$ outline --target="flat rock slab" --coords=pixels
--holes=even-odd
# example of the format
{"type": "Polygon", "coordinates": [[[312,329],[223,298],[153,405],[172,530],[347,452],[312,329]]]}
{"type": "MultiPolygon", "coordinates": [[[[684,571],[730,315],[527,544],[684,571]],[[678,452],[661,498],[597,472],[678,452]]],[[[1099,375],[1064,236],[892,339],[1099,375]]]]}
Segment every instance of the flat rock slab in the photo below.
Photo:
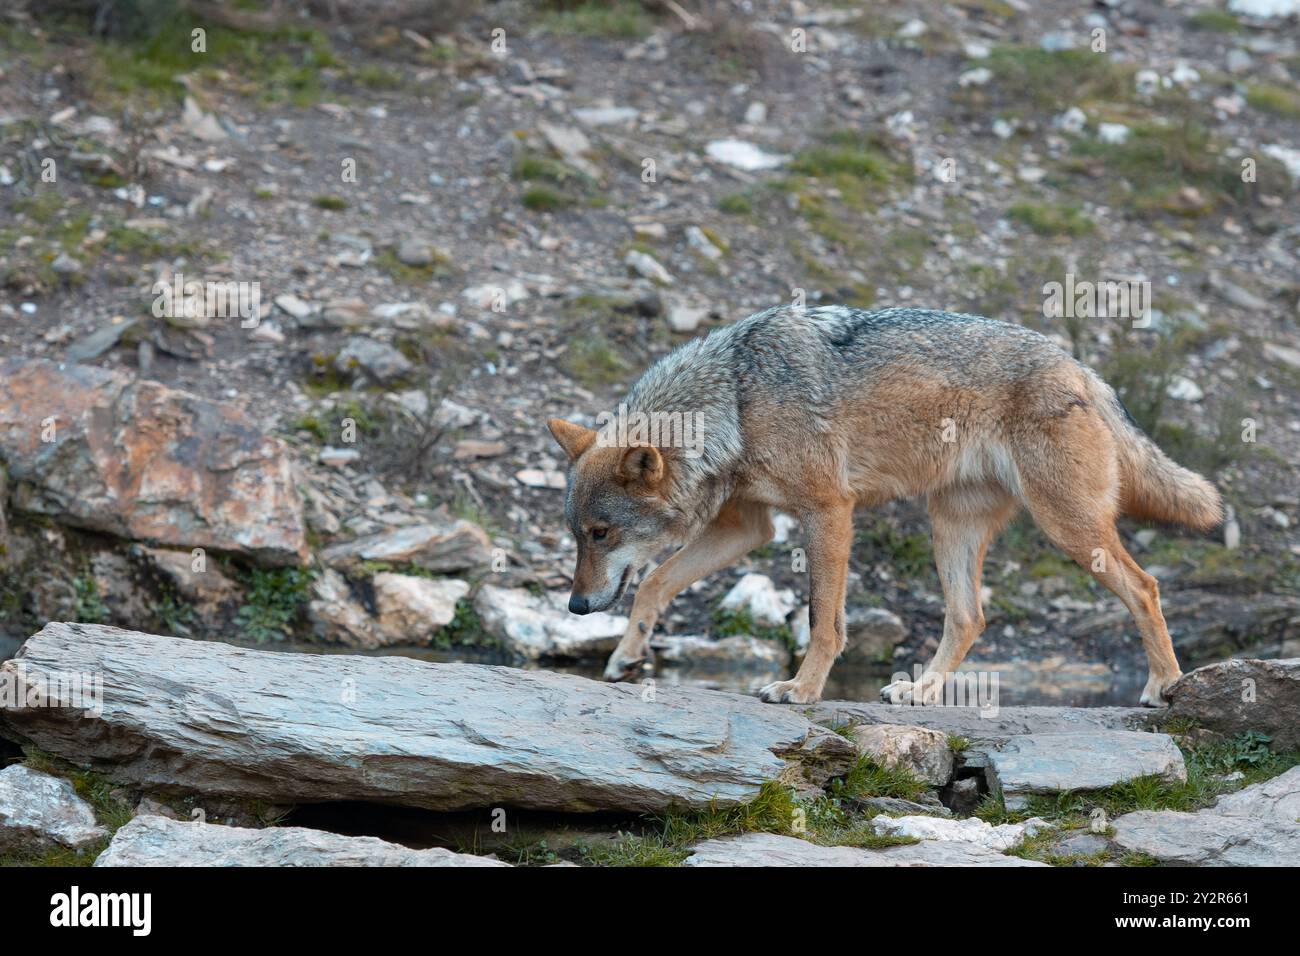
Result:
{"type": "Polygon", "coordinates": [[[1196,866],[1300,866],[1300,767],[1296,767],[1277,777],[1219,798],[1214,806],[1194,813],[1171,811],[1138,811],[1114,819],[1115,843],[1127,850],[1144,853],[1166,864],[1196,866]]]}
{"type": "Polygon", "coordinates": [[[95,860],[95,867],[412,867],[508,867],[506,862],[437,848],[416,850],[371,837],[354,837],[298,827],[244,828],[173,820],[160,816],[137,816],[117,831],[107,849],[95,860]]]}
{"type": "Polygon", "coordinates": [[[97,824],[94,812],[90,805],[79,796],[69,781],[15,763],[0,772],[0,853],[45,851],[59,847],[78,849],[93,844],[107,836],[107,831],[97,824]]]}
{"type": "Polygon", "coordinates": [[[443,810],[504,806],[569,811],[623,810],[649,812],[747,802],[774,777],[815,785],[846,771],[854,757],[849,742],[795,712],[737,695],[705,690],[602,683],[573,675],[470,664],[434,664],[403,658],[279,653],[133,632],[105,626],[52,623],[26,642],[16,659],[0,664],[0,678],[32,686],[75,672],[102,677],[102,714],[65,707],[0,707],[0,732],[144,790],[263,798],[278,803],[358,800],[443,810]]]}
{"type": "Polygon", "coordinates": [[[709,840],[694,847],[682,865],[696,867],[740,866],[761,867],[915,867],[940,866],[1046,866],[1039,862],[1001,854],[972,843],[938,841],[934,840],[883,849],[868,849],[840,846],[823,846],[792,837],[763,833],[749,833],[738,836],[709,840]]]}
{"type": "Polygon", "coordinates": [[[1022,809],[1031,795],[1104,788],[1140,777],[1154,775],[1171,782],[1186,780],[1186,770],[1181,752],[1171,737],[1165,734],[1130,731],[1093,731],[1084,733],[1052,734],[1031,734],[1014,737],[990,753],[986,776],[991,793],[1001,793],[1008,809],[1022,809]]]}
{"type": "Polygon", "coordinates": [[[1251,731],[1267,734],[1274,750],[1282,751],[1300,749],[1300,659],[1276,660],[1235,659],[1204,666],[1183,676],[1170,690],[1170,715],[1191,720],[1201,727],[1230,735],[1251,731]]]}
{"type": "Polygon", "coordinates": [[[283,444],[254,423],[238,407],[96,367],[13,358],[0,363],[0,459],[7,461],[15,509],[53,516],[63,523],[133,539],[188,548],[197,546],[246,555],[267,563],[298,564],[308,555],[302,506],[283,444]]]}
{"type": "Polygon", "coordinates": [[[1108,730],[1140,730],[1150,725],[1157,711],[1146,708],[1110,707],[1083,708],[1043,706],[1011,706],[990,708],[937,706],[902,706],[881,702],[824,701],[803,708],[803,712],[815,723],[829,727],[851,724],[903,724],[924,727],[969,740],[970,745],[961,756],[962,767],[986,767],[988,753],[1013,737],[1028,734],[1053,734],[1108,730]]]}

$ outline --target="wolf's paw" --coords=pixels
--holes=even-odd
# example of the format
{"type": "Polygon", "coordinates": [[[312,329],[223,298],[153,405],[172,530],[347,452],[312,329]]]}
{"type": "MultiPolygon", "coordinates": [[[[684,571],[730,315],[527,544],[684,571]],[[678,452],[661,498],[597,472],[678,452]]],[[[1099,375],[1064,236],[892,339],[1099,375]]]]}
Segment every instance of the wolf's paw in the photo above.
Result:
{"type": "Polygon", "coordinates": [[[604,680],[612,682],[617,682],[632,679],[647,671],[652,671],[654,667],[654,655],[652,650],[647,646],[641,655],[626,655],[617,649],[611,654],[603,674],[604,680]]]}
{"type": "Polygon", "coordinates": [[[789,703],[802,704],[813,703],[819,700],[820,694],[806,689],[799,684],[797,680],[773,682],[759,690],[758,695],[761,700],[771,703],[789,703]]]}
{"type": "Polygon", "coordinates": [[[1140,704],[1147,707],[1159,708],[1167,706],[1167,700],[1169,689],[1181,678],[1181,673],[1177,673],[1170,677],[1161,677],[1157,675],[1151,675],[1140,697],[1140,704]]]}
{"type": "Polygon", "coordinates": [[[920,688],[916,683],[909,681],[896,681],[882,688],[879,694],[884,702],[899,705],[931,706],[939,703],[942,697],[943,681],[930,681],[922,678],[920,688]]]}

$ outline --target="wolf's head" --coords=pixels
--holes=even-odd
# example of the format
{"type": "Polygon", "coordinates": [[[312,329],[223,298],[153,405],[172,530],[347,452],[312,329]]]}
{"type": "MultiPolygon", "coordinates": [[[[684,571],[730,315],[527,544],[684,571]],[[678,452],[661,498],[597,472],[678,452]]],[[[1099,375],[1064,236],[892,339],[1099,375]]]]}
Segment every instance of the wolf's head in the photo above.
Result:
{"type": "Polygon", "coordinates": [[[658,448],[648,444],[624,446],[607,445],[598,440],[601,432],[556,418],[548,420],[548,428],[570,460],[565,510],[567,522],[577,541],[577,562],[568,610],[579,615],[609,609],[621,599],[632,576],[677,539],[676,520],[664,494],[669,480],[668,464],[658,448]]]}

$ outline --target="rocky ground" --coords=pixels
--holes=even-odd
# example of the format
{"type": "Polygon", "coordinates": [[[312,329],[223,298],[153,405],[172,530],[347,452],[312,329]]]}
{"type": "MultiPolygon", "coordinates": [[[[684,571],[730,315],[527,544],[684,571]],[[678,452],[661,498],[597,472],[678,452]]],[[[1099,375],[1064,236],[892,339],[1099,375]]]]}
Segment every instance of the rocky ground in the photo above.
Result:
{"type": "MultiPolygon", "coordinates": [[[[0,341],[6,387],[0,398],[0,499],[5,505],[0,657],[49,620],[103,622],[168,634],[592,669],[624,626],[618,614],[571,620],[561,610],[574,548],[561,516],[560,456],[541,424],[549,414],[585,419],[613,404],[646,363],[693,335],[802,293],[811,301],[930,306],[978,312],[1038,327],[1104,371],[1148,430],[1178,459],[1211,475],[1234,510],[1222,535],[1125,526],[1131,549],[1158,578],[1184,666],[1237,654],[1295,656],[1300,590],[1296,464],[1300,457],[1300,344],[1296,341],[1300,72],[1295,16],[1251,17],[1250,5],[979,2],[960,4],[691,3],[700,21],[632,4],[459,3],[411,20],[179,18],[93,37],[86,20],[7,7],[0,20],[0,341]],[[1150,330],[1116,318],[1046,318],[1043,286],[1078,279],[1146,278],[1154,290],[1150,330]],[[177,278],[258,284],[257,325],[200,309],[155,315],[159,289],[177,278]]],[[[972,660],[1003,673],[1004,702],[1133,703],[1142,680],[1137,639],[1119,603],[1020,522],[993,549],[986,574],[988,629],[972,660]]],[[[747,690],[765,682],[798,654],[803,577],[790,569],[801,529],[787,521],[775,543],[681,597],[663,623],[661,679],[747,690]]],[[[852,563],[853,660],[838,667],[830,694],[858,700],[933,651],[943,619],[921,505],[902,503],[862,517],[852,563]]]]}
{"type": "Polygon", "coordinates": [[[0,746],[21,745],[25,761],[0,770],[0,863],[91,863],[98,866],[350,865],[1031,866],[1159,865],[1264,866],[1300,864],[1300,661],[1237,660],[1200,668],[1175,686],[1169,711],[1115,707],[905,707],[840,700],[797,708],[766,705],[752,697],[687,687],[605,683],[552,672],[352,655],[307,657],[80,624],[50,624],[0,669],[0,746]],[[94,675],[96,683],[74,684],[73,675],[94,675]]]}

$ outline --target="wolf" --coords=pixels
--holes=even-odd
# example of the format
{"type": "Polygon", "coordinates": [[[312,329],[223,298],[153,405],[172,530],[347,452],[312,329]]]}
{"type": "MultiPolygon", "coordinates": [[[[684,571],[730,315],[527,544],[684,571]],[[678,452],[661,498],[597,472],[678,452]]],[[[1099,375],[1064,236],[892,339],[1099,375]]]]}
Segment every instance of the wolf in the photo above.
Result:
{"type": "Polygon", "coordinates": [[[1126,552],[1115,525],[1120,514],[1207,530],[1222,522],[1221,496],[1206,479],[1174,463],[1143,433],[1111,388],[1092,370],[1031,329],[978,316],[930,310],[782,306],[764,311],[691,341],[662,358],[636,382],[624,402],[627,411],[696,422],[698,444],[686,449],[670,429],[649,442],[555,418],[547,426],[569,460],[564,517],[578,545],[569,610],[577,615],[607,610],[622,599],[632,578],[669,547],[677,548],[637,588],[626,632],[607,663],[605,678],[618,681],[646,664],[655,621],[677,593],[773,538],[773,508],[797,516],[807,534],[810,644],[795,677],[766,685],[758,695],[767,702],[808,703],[819,700],[831,666],[846,644],[845,603],[854,511],[896,499],[925,496],[932,525],[933,551],[946,604],[942,642],[916,681],[896,681],[881,691],[893,703],[932,704],[986,625],[981,606],[982,565],[988,546],[1022,506],[1053,543],[1120,598],[1136,620],[1149,665],[1140,703],[1157,707],[1181,673],[1160,606],[1157,582],[1126,552]]]}

